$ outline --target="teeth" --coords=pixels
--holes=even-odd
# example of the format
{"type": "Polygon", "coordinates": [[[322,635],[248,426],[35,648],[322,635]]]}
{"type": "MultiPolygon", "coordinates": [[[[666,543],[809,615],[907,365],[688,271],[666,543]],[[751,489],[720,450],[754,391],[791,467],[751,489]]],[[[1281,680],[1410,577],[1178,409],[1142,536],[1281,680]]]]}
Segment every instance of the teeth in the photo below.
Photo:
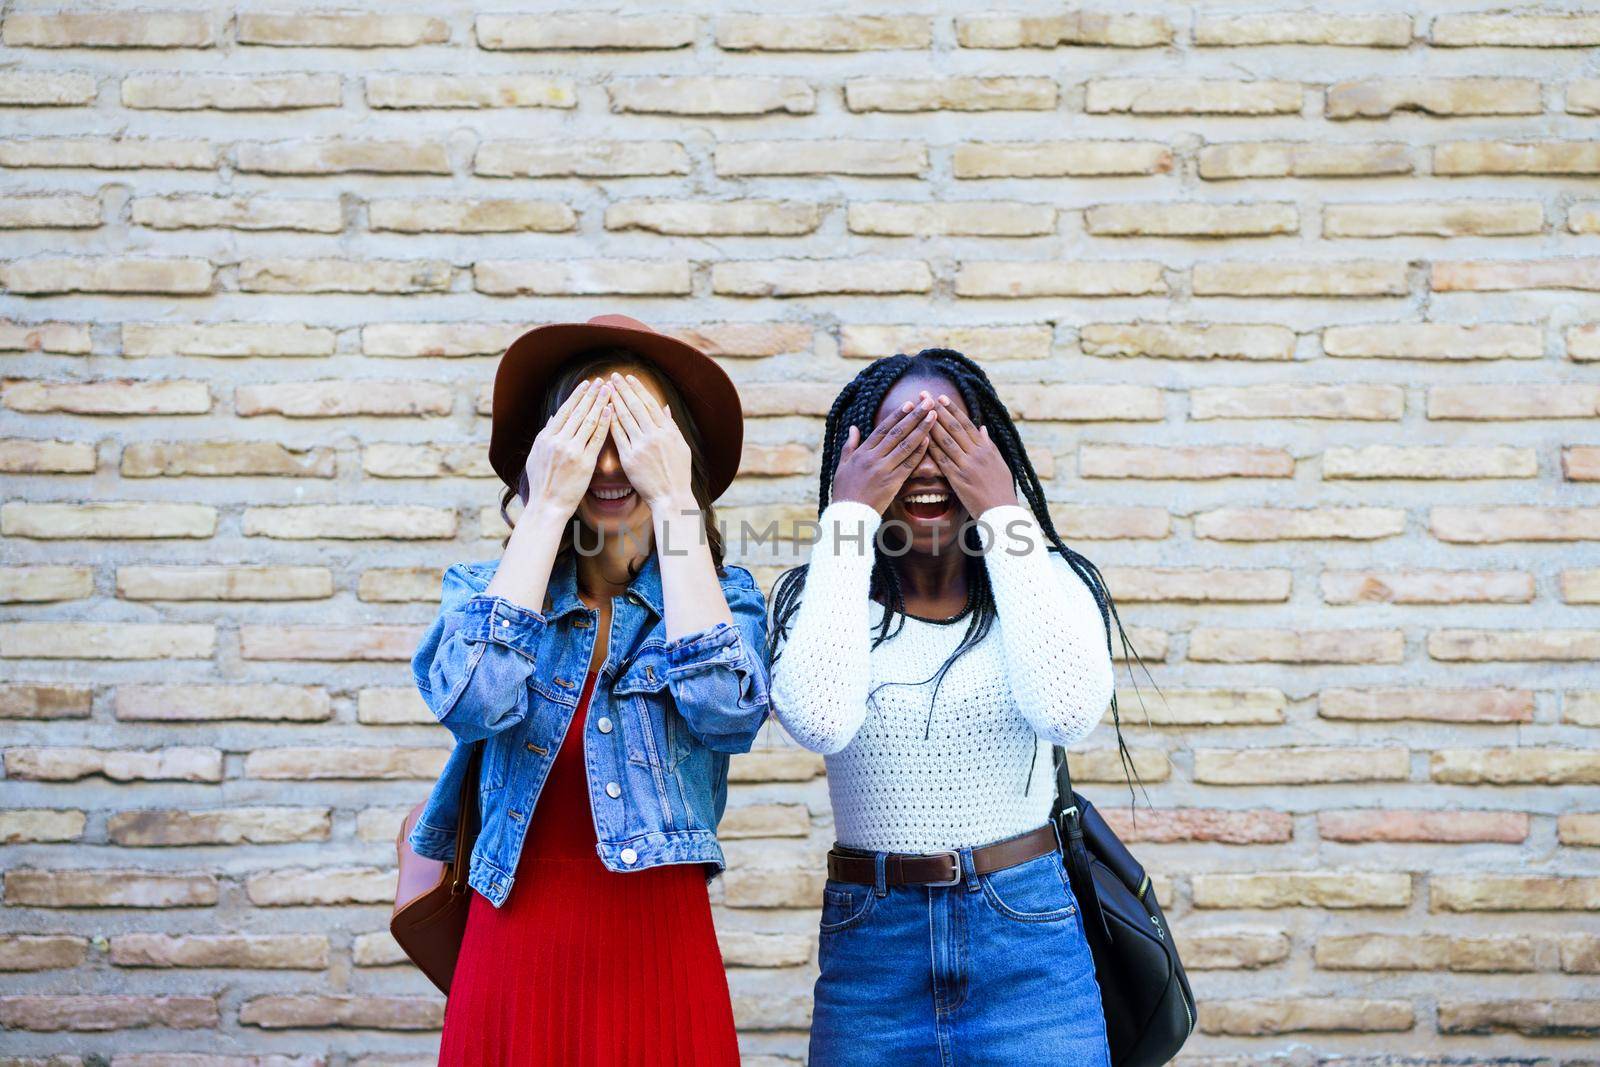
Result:
{"type": "Polygon", "coordinates": [[[607,500],[615,500],[620,499],[629,495],[633,492],[630,487],[621,489],[592,489],[591,491],[598,499],[607,500]]]}
{"type": "Polygon", "coordinates": [[[907,503],[928,504],[943,503],[948,500],[949,495],[945,493],[919,493],[907,495],[904,499],[907,503]]]}

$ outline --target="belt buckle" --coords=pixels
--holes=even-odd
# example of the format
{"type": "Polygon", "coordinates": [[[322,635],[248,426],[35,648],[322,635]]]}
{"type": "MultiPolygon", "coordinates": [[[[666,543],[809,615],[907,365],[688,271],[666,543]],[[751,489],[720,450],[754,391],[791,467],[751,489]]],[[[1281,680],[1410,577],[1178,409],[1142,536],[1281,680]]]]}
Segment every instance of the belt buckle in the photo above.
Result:
{"type": "Polygon", "coordinates": [[[929,856],[950,856],[953,868],[953,875],[949,879],[941,881],[933,881],[922,883],[929,886],[950,887],[961,883],[963,875],[959,852],[954,851],[925,854],[929,856]]]}

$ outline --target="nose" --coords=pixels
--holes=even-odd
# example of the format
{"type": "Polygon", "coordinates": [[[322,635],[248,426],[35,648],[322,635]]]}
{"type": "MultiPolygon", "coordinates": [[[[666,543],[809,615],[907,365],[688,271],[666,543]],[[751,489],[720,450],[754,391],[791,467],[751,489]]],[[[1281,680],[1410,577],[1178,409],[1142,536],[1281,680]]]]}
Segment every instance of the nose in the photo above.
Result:
{"type": "Polygon", "coordinates": [[[912,481],[919,479],[928,480],[932,479],[943,480],[944,475],[934,458],[931,449],[926,451],[908,476],[907,480],[912,481]]]}
{"type": "Polygon", "coordinates": [[[596,473],[609,477],[619,474],[622,470],[620,458],[614,438],[608,436],[598,455],[596,463],[596,473]]]}

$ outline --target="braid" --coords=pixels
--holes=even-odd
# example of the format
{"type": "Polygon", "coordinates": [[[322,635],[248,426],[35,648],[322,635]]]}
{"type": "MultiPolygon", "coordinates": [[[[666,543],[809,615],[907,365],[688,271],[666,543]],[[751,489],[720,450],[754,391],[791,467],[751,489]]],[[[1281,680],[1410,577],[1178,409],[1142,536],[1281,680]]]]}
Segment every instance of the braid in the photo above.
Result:
{"type": "MultiPolygon", "coordinates": [[[[949,348],[925,348],[913,356],[897,354],[873,361],[842,389],[827,415],[822,449],[818,499],[818,515],[830,503],[832,481],[850,425],[858,426],[863,437],[871,430],[878,409],[891,387],[903,377],[948,379],[960,394],[976,426],[986,427],[1052,550],[1063,557],[1091,591],[1106,629],[1108,652],[1115,658],[1111,625],[1115,624],[1125,657],[1151,676],[1128,637],[1110,593],[1096,565],[1066,545],[1055,528],[1042,485],[1011,416],[982,367],[964,354],[949,348]]],[[[968,544],[969,622],[962,640],[933,676],[918,683],[882,683],[908,685],[934,683],[933,701],[943,678],[955,660],[986,637],[998,615],[986,568],[982,564],[978,530],[975,524],[962,534],[968,544]]],[[[884,555],[875,553],[869,595],[887,608],[873,641],[874,648],[903,628],[905,616],[903,591],[896,570],[884,555]]],[[[775,584],[772,623],[769,639],[774,660],[804,591],[807,564],[787,570],[775,584]]],[[[1110,703],[1119,756],[1131,791],[1138,775],[1120,728],[1120,711],[1114,690],[1110,703]]],[[[931,699],[926,737],[931,726],[933,703],[931,699]]]]}

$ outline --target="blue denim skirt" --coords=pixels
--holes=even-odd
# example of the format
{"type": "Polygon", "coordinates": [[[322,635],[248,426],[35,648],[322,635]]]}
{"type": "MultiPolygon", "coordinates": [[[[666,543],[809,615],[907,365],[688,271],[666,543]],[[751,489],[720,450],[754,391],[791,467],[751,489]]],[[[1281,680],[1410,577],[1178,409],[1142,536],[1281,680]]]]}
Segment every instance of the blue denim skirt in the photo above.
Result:
{"type": "Polygon", "coordinates": [[[991,874],[976,875],[969,849],[959,851],[963,878],[956,886],[887,886],[883,879],[883,853],[875,854],[878,884],[866,885],[829,880],[825,884],[810,1050],[810,1067],[957,1065],[1109,1067],[1109,1053],[1098,985],[1080,911],[1059,854],[1051,853],[991,874]]]}

